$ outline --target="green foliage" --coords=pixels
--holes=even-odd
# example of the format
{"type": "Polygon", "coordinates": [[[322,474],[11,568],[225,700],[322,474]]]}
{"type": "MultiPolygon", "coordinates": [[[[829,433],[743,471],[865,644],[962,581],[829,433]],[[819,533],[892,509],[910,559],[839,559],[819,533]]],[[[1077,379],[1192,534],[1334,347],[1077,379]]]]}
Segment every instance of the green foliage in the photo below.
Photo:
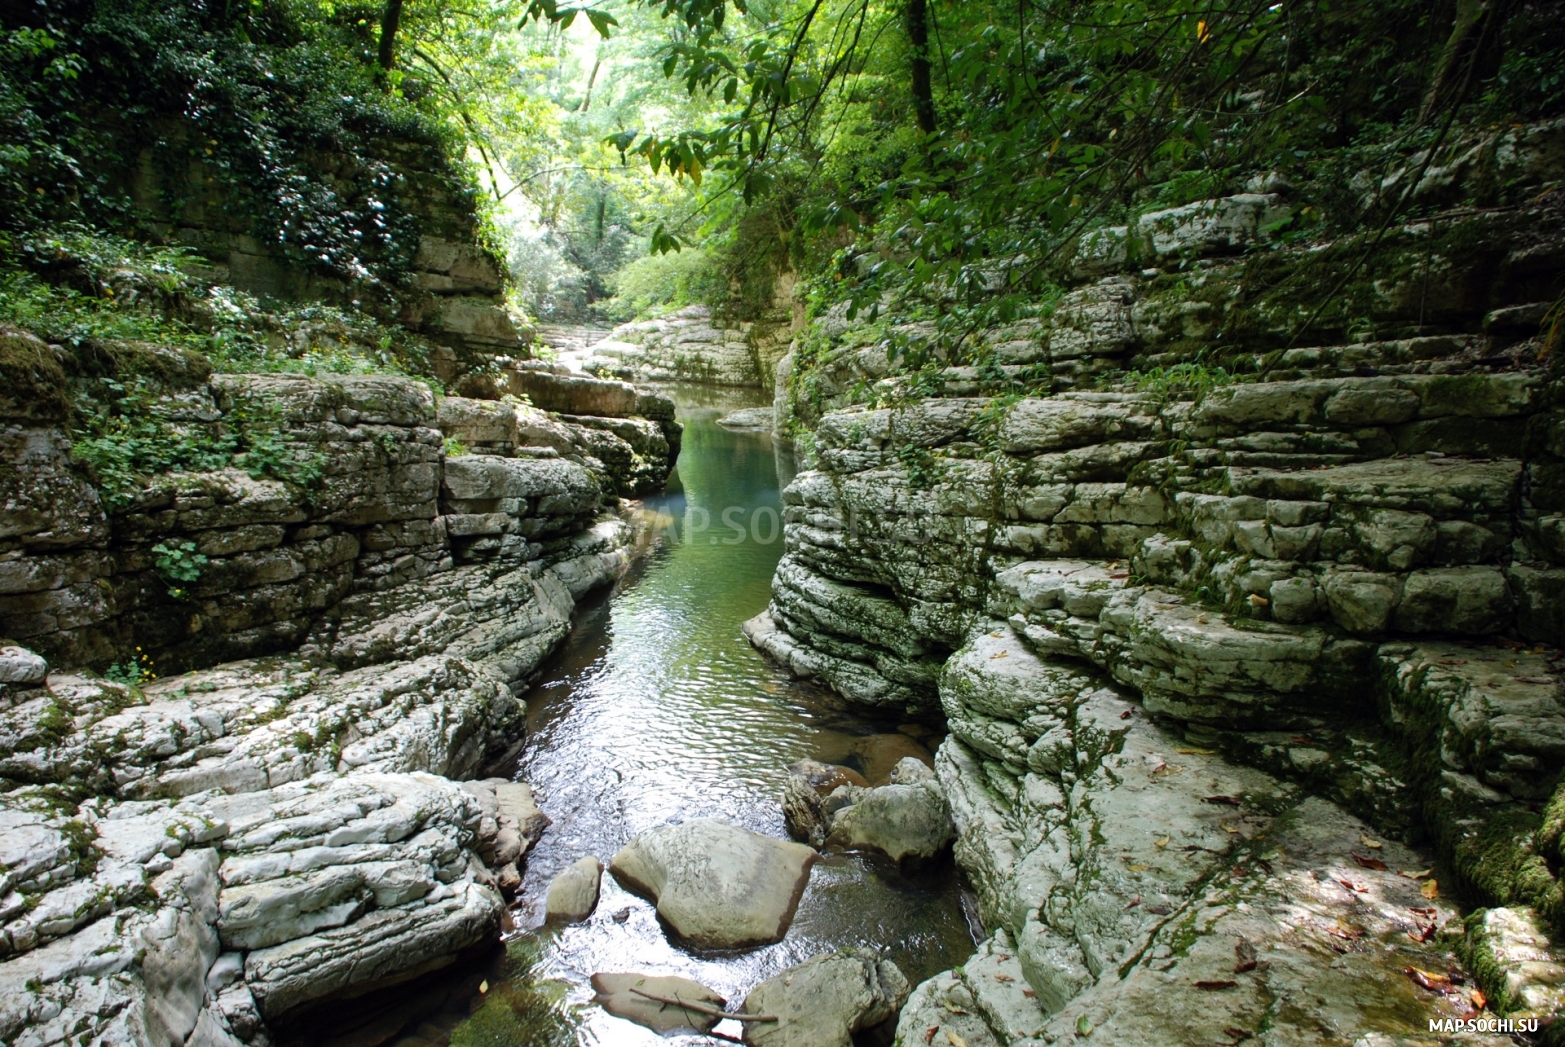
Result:
{"type": "Polygon", "coordinates": [[[640,316],[658,314],[692,304],[710,303],[720,299],[725,286],[723,276],[709,256],[698,248],[675,253],[647,255],[628,264],[613,276],[614,297],[602,305],[604,315],[615,320],[627,320],[640,316]]]}
{"type": "Polygon", "coordinates": [[[446,457],[458,457],[466,455],[470,452],[467,447],[459,438],[448,436],[443,440],[443,452],[446,457]]]}
{"type": "Polygon", "coordinates": [[[153,660],[139,645],[135,650],[135,656],[125,661],[111,664],[103,673],[105,680],[136,689],[157,678],[153,660]]]}
{"type": "Polygon", "coordinates": [[[283,418],[274,407],[254,401],[240,402],[224,414],[222,423],[202,423],[189,401],[163,394],[150,380],[140,376],[130,387],[109,378],[100,384],[102,399],[82,398],[77,407],[83,425],[76,431],[71,457],[92,472],[110,509],[130,507],[148,482],[168,474],[209,472],[231,466],[241,467],[254,478],[270,477],[310,488],[322,478],[323,455],[300,448],[286,441],[283,418]]]}
{"type": "Polygon", "coordinates": [[[206,556],[198,552],[196,542],[187,540],[182,542],[171,542],[155,544],[151,550],[155,556],[154,564],[160,575],[169,585],[169,593],[177,599],[185,598],[184,586],[198,581],[208,560],[206,556]],[[183,583],[179,587],[172,583],[183,583]]]}
{"type": "Polygon", "coordinates": [[[51,5],[33,16],[37,24],[10,30],[0,41],[0,229],[16,233],[47,221],[82,220],[117,230],[137,226],[150,208],[162,222],[179,225],[189,211],[222,205],[233,224],[299,268],[355,284],[363,295],[379,296],[404,280],[419,241],[418,223],[405,201],[403,162],[415,158],[457,197],[472,191],[461,157],[460,137],[442,112],[386,88],[364,53],[367,23],[357,9],[299,1],[261,5],[156,4],[146,0],[99,0],[76,5],[51,5]],[[223,189],[215,200],[207,184],[223,189]]]}
{"type": "Polygon", "coordinates": [[[1125,373],[1120,380],[1138,390],[1151,393],[1160,400],[1197,399],[1211,389],[1231,384],[1242,379],[1223,367],[1196,360],[1155,367],[1145,371],[1137,370],[1125,373]]]}

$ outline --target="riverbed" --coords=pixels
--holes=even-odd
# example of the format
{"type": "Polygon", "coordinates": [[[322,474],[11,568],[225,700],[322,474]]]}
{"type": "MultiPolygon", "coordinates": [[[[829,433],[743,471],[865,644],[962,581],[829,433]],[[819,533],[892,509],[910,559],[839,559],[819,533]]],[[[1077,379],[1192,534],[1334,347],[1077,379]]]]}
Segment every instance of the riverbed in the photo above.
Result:
{"type": "Polygon", "coordinates": [[[475,1016],[449,1033],[452,1044],[490,1043],[520,1035],[527,1044],[641,1045],[714,1042],[694,1036],[669,1040],[591,1007],[590,977],[594,972],[632,970],[692,977],[735,1001],[763,979],[819,953],[860,944],[882,949],[913,982],[965,961],[974,945],[952,862],[908,876],[882,857],[828,853],[815,868],[788,935],[775,945],[733,952],[697,951],[671,942],[650,903],[621,889],[606,872],[597,912],[582,925],[542,930],[542,900],[551,877],[584,854],[606,862],[638,833],[702,815],[721,818],[768,835],[786,838],[778,800],[790,765],[804,757],[851,766],[877,783],[903,755],[928,760],[939,739],[927,725],[872,716],[846,706],[823,689],[792,680],[765,662],[741,636],[740,624],[766,607],[773,570],[782,553],[780,489],[793,477],[792,457],[766,433],[731,431],[715,424],[720,415],[758,400],[676,388],[685,444],[666,491],[643,505],[659,533],[656,545],[615,589],[583,604],[572,636],[527,696],[527,739],[513,776],[530,784],[553,823],[529,858],[508,961],[472,1003],[475,1016]]]}

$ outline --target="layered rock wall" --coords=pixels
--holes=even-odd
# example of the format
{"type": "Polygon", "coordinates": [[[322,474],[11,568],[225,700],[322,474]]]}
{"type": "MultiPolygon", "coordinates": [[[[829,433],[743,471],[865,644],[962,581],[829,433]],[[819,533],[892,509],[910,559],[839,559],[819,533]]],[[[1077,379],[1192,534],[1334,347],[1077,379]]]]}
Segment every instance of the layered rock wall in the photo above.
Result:
{"type": "MultiPolygon", "coordinates": [[[[768,610],[745,630],[777,662],[861,702],[944,719],[950,730],[936,764],[961,831],[956,856],[977,885],[992,938],[971,965],[916,989],[899,1031],[907,1044],[950,1031],[970,1044],[1054,1042],[1102,1029],[1117,1043],[1237,1042],[1270,1030],[1268,1042],[1390,1042],[1422,1033],[1432,1008],[1465,1015],[1472,1002],[1420,988],[1403,968],[1442,970],[1465,935],[1460,910],[1443,902],[1429,858],[1446,863],[1445,890],[1507,914],[1495,926],[1563,925],[1556,816],[1565,761],[1565,693],[1558,670],[1565,563],[1554,540],[1561,384],[1537,327],[1565,272],[1565,221],[1550,196],[1510,212],[1458,215],[1394,233],[1349,297],[1363,302],[1370,337],[1302,349],[1288,343],[1313,302],[1249,301],[1247,278],[1308,271],[1321,246],[1267,249],[1266,212],[1282,201],[1254,194],[1149,216],[1113,250],[1078,252],[1075,286],[1036,318],[978,336],[979,364],[950,366],[916,390],[887,360],[885,334],[828,314],[796,345],[779,411],[814,461],[784,493],[787,546],[768,610]],[[1240,339],[1220,372],[1195,353],[1221,335],[1240,339]]],[[[1565,976],[1546,946],[1518,932],[1538,954],[1535,981],[1469,948],[1469,963],[1517,980],[1504,1006],[1547,1019],[1565,1004],[1565,976]]],[[[934,327],[911,325],[898,337],[936,339],[934,327]]]]}
{"type": "MultiPolygon", "coordinates": [[[[524,784],[473,779],[520,744],[524,682],[567,634],[576,600],[627,569],[633,535],[615,496],[618,483],[642,490],[666,477],[679,434],[668,401],[631,390],[630,404],[657,417],[561,415],[501,402],[446,399],[438,407],[423,384],[380,377],[218,376],[178,394],[190,426],[236,424],[241,410],[276,419],[284,449],[319,464],[318,483],[255,479],[241,467],[153,478],[131,497],[108,498],[73,464],[59,418],[15,417],[4,431],[10,486],[0,513],[0,630],[66,666],[119,665],[111,677],[56,671],[21,646],[0,648],[0,1036],[8,1043],[265,1044],[311,1024],[326,1003],[414,980],[498,939],[506,893],[520,887],[519,863],[546,823],[524,784]],[[581,451],[580,436],[628,429],[646,436],[627,472],[581,451]],[[174,578],[156,550],[187,547],[197,578],[174,578]],[[473,453],[446,455],[445,440],[471,440],[473,453]]],[[[617,382],[572,386],[579,411],[623,391],[617,382]]]]}
{"type": "MultiPolygon", "coordinates": [[[[795,322],[786,309],[758,321],[743,321],[734,326],[721,326],[705,305],[685,307],[662,317],[628,323],[613,329],[608,338],[593,345],[584,365],[589,370],[636,382],[690,382],[702,384],[773,389],[777,362],[783,356],[795,322]]],[[[782,297],[791,293],[791,284],[781,289],[782,297]]]]}

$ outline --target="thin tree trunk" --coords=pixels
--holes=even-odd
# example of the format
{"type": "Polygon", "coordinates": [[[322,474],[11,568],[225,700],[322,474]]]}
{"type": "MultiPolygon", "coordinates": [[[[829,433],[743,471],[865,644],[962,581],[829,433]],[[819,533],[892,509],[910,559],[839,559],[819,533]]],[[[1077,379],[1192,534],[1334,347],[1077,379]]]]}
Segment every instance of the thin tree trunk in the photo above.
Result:
{"type": "Polygon", "coordinates": [[[383,70],[388,72],[393,69],[395,62],[395,39],[398,29],[403,6],[403,0],[386,0],[381,21],[378,54],[378,63],[383,70]]]}
{"type": "Polygon", "coordinates": [[[906,26],[912,53],[911,68],[912,92],[916,119],[920,130],[927,134],[933,134],[937,128],[932,91],[928,33],[927,0],[908,0],[905,11],[906,26]]]}
{"type": "Polygon", "coordinates": [[[583,100],[579,107],[578,111],[584,113],[588,111],[596,79],[601,67],[602,61],[600,46],[591,72],[583,100]]]}

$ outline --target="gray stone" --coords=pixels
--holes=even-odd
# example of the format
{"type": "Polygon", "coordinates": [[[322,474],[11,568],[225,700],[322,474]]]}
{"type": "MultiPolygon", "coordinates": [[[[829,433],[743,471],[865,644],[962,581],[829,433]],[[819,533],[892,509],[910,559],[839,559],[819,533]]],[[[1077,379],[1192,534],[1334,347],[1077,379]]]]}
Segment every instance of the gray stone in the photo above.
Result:
{"type": "Polygon", "coordinates": [[[580,859],[555,876],[548,886],[545,905],[547,922],[552,924],[577,922],[590,916],[597,904],[603,865],[596,857],[587,856],[580,859]]]}
{"type": "Polygon", "coordinates": [[[744,430],[755,430],[769,432],[773,429],[774,419],[774,411],[772,407],[741,408],[724,415],[717,420],[717,424],[729,429],[744,430]]]}
{"type": "MultiPolygon", "coordinates": [[[[945,799],[938,783],[931,774],[908,784],[892,784],[865,791],[855,802],[839,810],[832,819],[827,843],[845,848],[878,850],[895,860],[929,860],[941,853],[954,839],[956,834],[945,799]]],[[[909,758],[902,762],[924,767],[919,761],[909,758]]]]}
{"type": "Polygon", "coordinates": [[[908,982],[894,963],[869,950],[851,949],[815,957],[759,983],[746,997],[741,1010],[747,1014],[775,1016],[778,1022],[745,1022],[744,1042],[769,1047],[852,1047],[853,1034],[893,1018],[909,994],[908,982]]]}
{"type": "Polygon", "coordinates": [[[48,674],[48,663],[43,657],[25,648],[14,645],[0,645],[0,685],[30,685],[43,683],[48,674]]]}
{"type": "Polygon", "coordinates": [[[679,937],[699,947],[730,948],[780,941],[790,924],[817,854],[810,848],[765,837],[721,821],[704,818],[643,833],[613,857],[609,869],[624,887],[654,899],[659,913],[679,937]]]}

